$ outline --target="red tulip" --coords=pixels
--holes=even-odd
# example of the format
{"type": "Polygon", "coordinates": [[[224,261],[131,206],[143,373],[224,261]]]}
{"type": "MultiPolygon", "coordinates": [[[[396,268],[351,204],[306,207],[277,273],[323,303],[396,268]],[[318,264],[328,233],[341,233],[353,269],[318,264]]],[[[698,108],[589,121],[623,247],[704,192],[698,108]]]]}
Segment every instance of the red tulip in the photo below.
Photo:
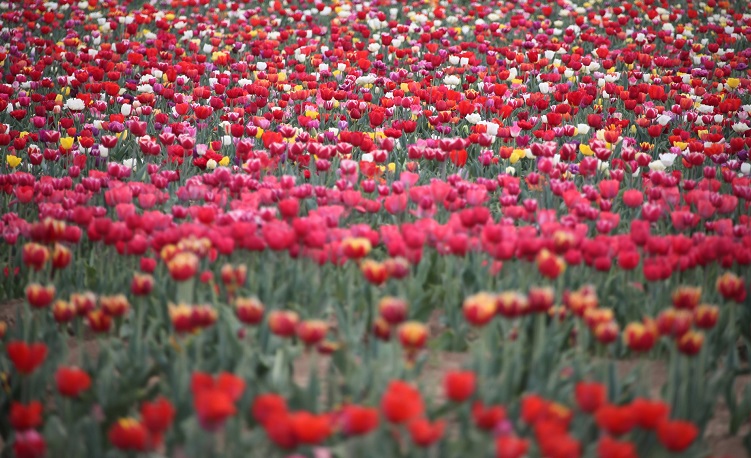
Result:
{"type": "Polygon", "coordinates": [[[529,448],[529,441],[526,439],[522,439],[512,435],[507,435],[498,437],[495,442],[496,454],[496,458],[521,458],[527,455],[527,452],[529,448]]]}
{"type": "Polygon", "coordinates": [[[27,405],[14,401],[11,403],[9,420],[12,427],[15,431],[19,432],[37,428],[42,424],[42,404],[38,401],[32,401],[27,405]]]}
{"type": "Polygon", "coordinates": [[[639,426],[644,429],[655,429],[659,423],[666,419],[669,413],[669,408],[667,404],[661,401],[654,401],[638,398],[633,401],[631,405],[639,426]]]}
{"type": "Polygon", "coordinates": [[[480,293],[467,297],[464,301],[462,306],[465,319],[472,325],[477,326],[483,326],[490,322],[495,316],[497,309],[497,299],[495,295],[484,293],[480,293]]]}
{"type": "Polygon", "coordinates": [[[444,380],[444,388],[447,398],[452,401],[458,403],[463,402],[470,398],[474,393],[476,386],[476,376],[474,372],[468,371],[455,371],[446,374],[444,380]]]}
{"type": "Polygon", "coordinates": [[[91,377],[84,371],[74,367],[60,367],[55,374],[55,379],[58,391],[62,395],[68,397],[77,397],[83,392],[89,389],[91,385],[91,377]]]}
{"type": "Polygon", "coordinates": [[[171,402],[167,399],[163,397],[159,397],[153,401],[143,403],[140,410],[142,421],[144,425],[153,436],[161,436],[172,424],[176,412],[171,402]]]}
{"type": "Polygon", "coordinates": [[[124,451],[143,451],[147,450],[148,440],[148,432],[142,423],[135,419],[131,418],[121,418],[109,429],[108,436],[109,441],[117,448],[124,451]]]}
{"type": "Polygon", "coordinates": [[[417,445],[423,447],[428,447],[430,446],[442,438],[445,428],[445,421],[437,421],[431,424],[427,419],[420,418],[412,421],[409,424],[408,429],[413,442],[417,445]]]}
{"type": "Polygon", "coordinates": [[[609,436],[605,436],[598,442],[597,453],[599,458],[638,458],[638,454],[635,446],[632,442],[626,441],[618,441],[609,436]]]}
{"type": "Polygon", "coordinates": [[[600,428],[615,436],[619,436],[629,432],[637,424],[637,418],[631,406],[624,406],[604,405],[598,409],[595,415],[596,422],[600,428]]]}
{"type": "Polygon", "coordinates": [[[476,401],[472,407],[472,415],[475,425],[479,428],[487,431],[491,431],[502,421],[506,418],[506,410],[501,406],[484,406],[480,401],[476,401]]]}
{"type": "Polygon", "coordinates": [[[25,290],[26,298],[30,306],[34,308],[43,308],[51,304],[55,296],[56,289],[54,285],[50,285],[44,286],[37,283],[32,283],[27,286],[25,290]]]}
{"type": "Polygon", "coordinates": [[[313,445],[317,445],[324,441],[332,432],[331,418],[325,414],[317,415],[307,412],[296,412],[289,415],[288,420],[290,423],[296,441],[301,444],[313,445]]]}
{"type": "Polygon", "coordinates": [[[694,441],[697,438],[699,430],[693,423],[687,421],[675,420],[671,421],[665,420],[660,423],[657,428],[657,435],[659,440],[664,447],[670,451],[675,453],[682,452],[688,448],[694,441]]]}
{"type": "Polygon", "coordinates": [[[607,398],[606,387],[599,383],[594,383],[578,382],[575,388],[575,395],[578,406],[583,412],[590,413],[594,413],[607,402],[607,398]]]}
{"type": "Polygon", "coordinates": [[[35,343],[29,344],[19,341],[12,341],[7,346],[7,353],[17,371],[24,375],[29,375],[38,367],[43,363],[47,355],[47,346],[43,343],[35,343]]]}
{"type": "Polygon", "coordinates": [[[344,434],[348,436],[356,436],[368,434],[378,426],[379,421],[378,410],[375,408],[352,405],[347,405],[342,410],[340,420],[344,434]]]}
{"type": "Polygon", "coordinates": [[[259,395],[254,399],[251,409],[253,418],[260,424],[264,424],[268,418],[270,418],[275,414],[287,414],[287,407],[286,400],[280,395],[270,393],[259,395]]]}
{"type": "Polygon", "coordinates": [[[17,458],[42,458],[46,453],[46,443],[42,435],[34,430],[28,430],[26,431],[15,434],[13,445],[13,451],[16,457],[17,458]]]}
{"type": "Polygon", "coordinates": [[[387,420],[393,423],[404,423],[421,415],[424,410],[424,404],[420,392],[405,382],[401,381],[393,381],[389,383],[386,391],[381,398],[381,409],[387,420]]]}

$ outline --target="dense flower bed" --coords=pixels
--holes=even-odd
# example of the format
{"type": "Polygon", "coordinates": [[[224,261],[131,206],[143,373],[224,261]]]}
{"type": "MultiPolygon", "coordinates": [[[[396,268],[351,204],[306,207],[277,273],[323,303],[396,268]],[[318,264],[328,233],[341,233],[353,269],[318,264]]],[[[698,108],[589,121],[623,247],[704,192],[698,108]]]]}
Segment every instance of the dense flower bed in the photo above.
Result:
{"type": "Polygon", "coordinates": [[[0,210],[0,299],[9,321],[0,323],[0,431],[7,454],[19,457],[226,456],[404,457],[411,456],[581,457],[708,456],[714,452],[704,433],[712,421],[730,435],[745,434],[751,410],[751,383],[746,388],[751,337],[751,219],[750,16],[740,1],[341,1],[211,2],[207,0],[46,2],[27,0],[0,3],[0,210]],[[718,401],[727,409],[718,421],[718,401]]]}

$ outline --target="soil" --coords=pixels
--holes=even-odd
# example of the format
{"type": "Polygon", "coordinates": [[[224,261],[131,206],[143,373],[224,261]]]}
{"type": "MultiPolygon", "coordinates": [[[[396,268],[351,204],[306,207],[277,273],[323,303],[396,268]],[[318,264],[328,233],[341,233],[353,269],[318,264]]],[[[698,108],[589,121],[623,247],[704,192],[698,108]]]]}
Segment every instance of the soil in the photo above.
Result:
{"type": "MultiPolygon", "coordinates": [[[[705,440],[710,445],[714,458],[751,458],[743,444],[743,437],[751,432],[751,425],[747,422],[735,436],[729,436],[730,413],[723,400],[718,400],[716,411],[705,432],[705,440]]],[[[444,373],[462,368],[467,358],[467,354],[450,352],[442,352],[439,358],[434,357],[429,360],[421,376],[428,380],[442,380],[444,373]]],[[[667,369],[663,364],[656,362],[650,362],[647,369],[653,388],[653,393],[656,398],[659,394],[659,389],[667,379],[667,369]]],[[[15,321],[16,308],[22,303],[21,299],[0,304],[0,321],[4,321],[10,326],[15,321]]],[[[294,376],[296,383],[305,384],[310,370],[310,360],[304,356],[296,362],[294,376]]],[[[637,363],[633,361],[618,361],[618,370],[621,375],[626,375],[634,369],[637,363]]],[[[751,382],[751,376],[743,376],[736,381],[736,392],[740,396],[745,386],[751,382]]],[[[92,340],[84,342],[86,352],[96,353],[96,343],[92,340]]],[[[324,374],[327,361],[319,358],[319,371],[324,374]]],[[[74,359],[78,352],[72,350],[70,353],[74,359]]],[[[71,349],[75,348],[77,342],[71,341],[71,349]]],[[[440,397],[441,391],[437,389],[435,395],[440,397]]]]}

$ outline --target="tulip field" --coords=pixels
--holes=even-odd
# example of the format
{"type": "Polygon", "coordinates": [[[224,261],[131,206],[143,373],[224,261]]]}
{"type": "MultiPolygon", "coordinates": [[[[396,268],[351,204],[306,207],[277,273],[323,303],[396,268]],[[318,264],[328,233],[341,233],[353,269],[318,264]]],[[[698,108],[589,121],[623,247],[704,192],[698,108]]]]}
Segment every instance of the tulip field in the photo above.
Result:
{"type": "Polygon", "coordinates": [[[0,6],[0,458],[191,458],[216,457],[351,458],[591,458],[747,457],[751,451],[751,11],[745,1],[713,0],[229,0],[5,0],[0,6]]]}

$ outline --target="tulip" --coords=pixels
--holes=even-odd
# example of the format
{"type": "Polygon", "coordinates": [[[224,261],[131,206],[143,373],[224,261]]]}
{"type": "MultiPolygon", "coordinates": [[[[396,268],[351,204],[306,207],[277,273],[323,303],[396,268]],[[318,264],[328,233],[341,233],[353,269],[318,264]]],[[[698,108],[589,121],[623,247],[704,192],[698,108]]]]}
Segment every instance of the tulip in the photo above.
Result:
{"type": "Polygon", "coordinates": [[[174,419],[176,411],[174,407],[170,401],[163,397],[159,397],[152,402],[144,402],[141,406],[140,411],[143,424],[151,434],[152,436],[161,436],[171,425],[174,419]]]}
{"type": "Polygon", "coordinates": [[[342,241],[342,247],[344,255],[348,258],[357,260],[366,256],[371,251],[372,247],[370,240],[366,238],[360,237],[352,238],[354,237],[348,237],[342,241]]]}
{"type": "Polygon", "coordinates": [[[33,401],[26,405],[15,401],[11,402],[9,420],[11,426],[15,431],[20,432],[37,428],[42,424],[42,404],[38,401],[33,401]]]}
{"type": "Polygon", "coordinates": [[[269,313],[268,324],[272,333],[281,337],[291,337],[295,335],[299,319],[298,314],[292,311],[286,311],[274,310],[269,313]]]}
{"type": "Polygon", "coordinates": [[[56,300],[52,307],[53,316],[56,322],[60,323],[64,323],[68,322],[72,320],[76,317],[76,309],[70,302],[62,300],[56,300]]]}
{"type": "Polygon", "coordinates": [[[444,379],[444,390],[448,399],[454,402],[460,403],[465,401],[473,395],[476,385],[476,376],[473,372],[467,371],[448,372],[444,379]]]}
{"type": "Polygon", "coordinates": [[[365,279],[370,283],[376,285],[382,285],[389,277],[389,271],[387,266],[385,263],[381,263],[371,259],[365,259],[360,264],[360,269],[365,279]]]}
{"type": "Polygon", "coordinates": [[[381,410],[386,419],[392,423],[404,423],[421,415],[424,410],[424,404],[420,392],[405,382],[401,381],[393,381],[388,384],[386,391],[381,398],[381,410]]]}
{"type": "Polygon", "coordinates": [[[199,258],[194,253],[188,252],[182,252],[177,254],[167,263],[167,267],[172,278],[176,281],[185,281],[195,276],[198,270],[199,258]]]}
{"type": "Polygon", "coordinates": [[[712,305],[702,304],[695,308],[693,313],[694,323],[698,328],[705,329],[711,329],[716,325],[719,315],[719,307],[712,305]]]}
{"type": "Polygon", "coordinates": [[[324,339],[328,330],[328,325],[323,320],[307,320],[297,324],[297,335],[304,344],[309,346],[318,344],[320,342],[324,339]]]}
{"type": "Polygon", "coordinates": [[[27,286],[25,290],[26,298],[30,306],[34,308],[45,308],[54,300],[56,289],[54,285],[43,286],[37,283],[32,283],[27,286]]]}
{"type": "Polygon", "coordinates": [[[619,436],[627,433],[636,426],[637,418],[631,406],[624,406],[604,405],[598,409],[595,415],[596,422],[600,428],[615,436],[619,436]]]}
{"type": "Polygon", "coordinates": [[[43,343],[35,343],[29,344],[19,341],[13,341],[7,344],[6,350],[9,358],[18,372],[23,375],[28,375],[34,372],[44,361],[47,355],[47,346],[43,343]]]}
{"type": "Polygon", "coordinates": [[[342,410],[340,419],[342,432],[348,436],[358,436],[365,435],[378,428],[379,419],[378,410],[375,408],[365,407],[354,405],[347,405],[342,410]]]}
{"type": "Polygon", "coordinates": [[[661,444],[668,450],[675,453],[683,452],[692,444],[698,435],[698,429],[692,422],[678,420],[670,421],[667,420],[660,423],[657,428],[657,436],[661,444]]]}
{"type": "Polygon", "coordinates": [[[55,374],[55,379],[58,391],[62,396],[76,398],[83,392],[88,390],[91,385],[91,377],[84,371],[74,367],[60,367],[55,374]]]}
{"type": "Polygon", "coordinates": [[[656,342],[657,334],[657,329],[653,324],[633,322],[627,325],[624,331],[624,341],[629,348],[635,351],[640,351],[642,352],[650,350],[656,342]]]}
{"type": "Polygon", "coordinates": [[[13,444],[13,452],[17,458],[42,458],[46,453],[46,443],[42,435],[34,430],[28,430],[24,432],[16,434],[13,444]]]}
{"type": "Polygon", "coordinates": [[[492,320],[496,313],[497,307],[496,302],[497,300],[495,295],[483,292],[467,297],[464,301],[462,306],[465,319],[471,324],[475,326],[484,326],[492,320]]]}
{"type": "Polygon", "coordinates": [[[588,413],[595,413],[601,406],[605,405],[607,399],[606,388],[604,385],[597,383],[593,383],[579,382],[575,388],[575,393],[577,404],[582,411],[588,413]]]}
{"type": "Polygon", "coordinates": [[[148,442],[148,431],[140,421],[132,418],[121,418],[109,429],[108,436],[109,441],[117,448],[124,451],[146,451],[148,442]]]}
{"type": "Polygon", "coordinates": [[[264,312],[264,305],[256,298],[237,298],[234,303],[236,316],[242,323],[250,325],[256,325],[260,323],[263,318],[264,312]]]}
{"type": "Polygon", "coordinates": [[[398,298],[388,296],[381,299],[378,305],[379,313],[384,320],[389,324],[396,325],[404,321],[407,317],[409,305],[406,301],[398,298]]]}
{"type": "Polygon", "coordinates": [[[730,272],[726,272],[716,280],[716,286],[717,290],[726,300],[732,300],[738,303],[744,302],[746,297],[746,288],[743,279],[730,272]]]}
{"type": "Polygon", "coordinates": [[[112,317],[119,317],[124,315],[128,312],[130,305],[127,299],[124,295],[120,294],[121,295],[109,296],[104,296],[100,297],[101,310],[106,314],[112,317]]]}
{"type": "Polygon", "coordinates": [[[83,293],[75,293],[71,294],[70,301],[75,308],[77,316],[86,316],[89,312],[95,310],[97,303],[97,299],[95,294],[91,292],[85,292],[83,293]]]}
{"type": "Polygon", "coordinates": [[[409,350],[417,350],[423,348],[428,338],[428,327],[422,323],[415,321],[408,321],[400,325],[398,331],[398,336],[402,346],[409,350]]]}

